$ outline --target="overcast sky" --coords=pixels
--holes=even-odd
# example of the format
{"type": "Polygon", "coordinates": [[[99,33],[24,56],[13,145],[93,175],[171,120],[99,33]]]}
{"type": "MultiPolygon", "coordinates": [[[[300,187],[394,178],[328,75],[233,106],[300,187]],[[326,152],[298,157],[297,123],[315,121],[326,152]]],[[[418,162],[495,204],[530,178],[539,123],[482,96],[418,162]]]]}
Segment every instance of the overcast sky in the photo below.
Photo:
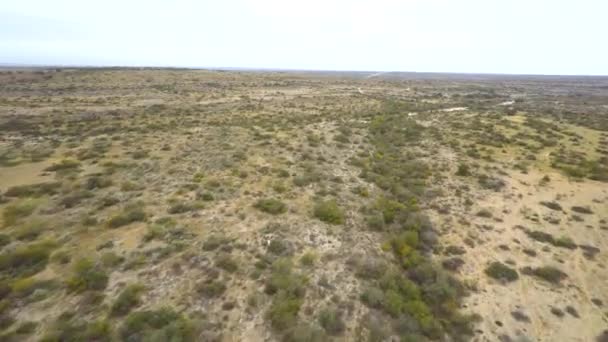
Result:
{"type": "Polygon", "coordinates": [[[224,67],[351,70],[563,74],[608,74],[608,0],[305,0],[119,0],[90,1],[80,0],[0,0],[0,63],[84,65],[125,65],[224,67]]]}

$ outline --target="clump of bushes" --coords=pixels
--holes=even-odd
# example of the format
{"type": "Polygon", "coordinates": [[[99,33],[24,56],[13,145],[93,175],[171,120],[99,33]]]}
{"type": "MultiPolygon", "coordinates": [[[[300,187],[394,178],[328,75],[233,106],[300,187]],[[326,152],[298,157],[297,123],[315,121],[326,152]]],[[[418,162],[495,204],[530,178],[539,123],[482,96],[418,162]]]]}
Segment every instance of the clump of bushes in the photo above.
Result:
{"type": "Polygon", "coordinates": [[[45,334],[40,341],[43,342],[68,341],[112,341],[112,333],[110,325],[107,321],[103,320],[88,322],[78,318],[75,312],[65,312],[59,316],[55,322],[51,326],[50,331],[45,334]]]}
{"type": "Polygon", "coordinates": [[[224,246],[230,243],[230,239],[222,235],[211,235],[207,240],[203,242],[202,249],[206,251],[211,251],[216,249],[219,247],[224,246]]]}
{"type": "Polygon", "coordinates": [[[482,188],[489,189],[496,191],[500,191],[506,184],[503,180],[498,178],[492,177],[485,175],[480,175],[478,178],[478,182],[482,188]]]}
{"type": "Polygon", "coordinates": [[[215,261],[216,266],[228,272],[234,273],[237,269],[238,271],[238,265],[236,261],[228,254],[220,254],[216,259],[216,263],[215,261]]]}
{"type": "Polygon", "coordinates": [[[170,214],[178,214],[193,211],[199,209],[203,208],[201,207],[203,206],[198,203],[191,203],[179,202],[179,203],[172,204],[168,210],[169,215],[170,214]]]}
{"type": "Polygon", "coordinates": [[[29,216],[34,212],[38,205],[38,202],[31,200],[26,200],[7,205],[3,211],[3,221],[5,226],[10,226],[15,224],[20,220],[29,216]]]}
{"type": "Polygon", "coordinates": [[[27,277],[42,271],[47,265],[51,251],[56,247],[56,243],[53,241],[43,241],[26,245],[22,245],[12,250],[0,254],[0,272],[15,277],[27,277]]]}
{"type": "Polygon", "coordinates": [[[525,230],[525,233],[531,238],[537,241],[550,244],[557,247],[572,249],[576,249],[578,247],[576,243],[569,237],[563,236],[556,239],[550,234],[545,232],[534,230],[525,230]]]}
{"type": "Polygon", "coordinates": [[[226,286],[223,281],[215,280],[211,280],[211,279],[204,282],[198,284],[196,288],[198,293],[202,295],[207,298],[212,298],[221,296],[226,290],[226,286]]]}
{"type": "Polygon", "coordinates": [[[410,320],[412,328],[410,333],[420,333],[432,338],[438,338],[444,329],[457,329],[466,331],[470,330],[469,324],[470,318],[459,316],[455,308],[447,310],[446,303],[454,303],[462,294],[462,289],[455,280],[428,263],[424,263],[414,268],[408,273],[404,273],[391,269],[378,279],[376,284],[367,288],[361,296],[361,300],[370,307],[382,310],[394,318],[410,320]],[[453,320],[442,323],[436,316],[445,314],[453,320]]]}
{"type": "Polygon", "coordinates": [[[257,201],[254,205],[254,207],[264,212],[275,215],[281,214],[286,212],[287,208],[286,204],[277,199],[269,198],[271,199],[261,199],[257,201]]]}
{"type": "Polygon", "coordinates": [[[27,185],[15,186],[8,189],[4,194],[5,196],[10,197],[39,197],[45,195],[51,195],[56,194],[59,190],[61,186],[61,182],[42,182],[44,183],[31,184],[27,185]]]}
{"type": "Polygon", "coordinates": [[[321,311],[318,319],[320,324],[325,330],[328,334],[333,335],[340,335],[345,329],[345,324],[343,320],[339,311],[334,308],[326,308],[321,311]]]}
{"type": "Polygon", "coordinates": [[[126,207],[119,213],[109,219],[106,225],[111,228],[116,228],[130,224],[134,222],[138,222],[146,220],[146,214],[143,210],[140,205],[131,205],[126,207]]]}
{"type": "Polygon", "coordinates": [[[268,294],[274,295],[272,303],[266,314],[267,319],[271,322],[271,325],[275,330],[283,332],[296,326],[298,313],[303,302],[303,298],[305,294],[305,288],[306,278],[294,272],[293,272],[291,260],[287,259],[279,259],[272,264],[272,273],[266,281],[265,292],[268,294]]]}
{"type": "Polygon", "coordinates": [[[317,172],[311,169],[301,174],[294,177],[293,180],[293,184],[299,187],[304,187],[309,185],[313,183],[319,182],[321,179],[321,175],[317,172]]]}
{"type": "Polygon", "coordinates": [[[70,208],[74,207],[78,205],[84,200],[90,198],[94,196],[90,191],[84,190],[79,190],[81,191],[76,191],[67,195],[60,200],[58,203],[66,208],[70,208]]]}
{"type": "Polygon", "coordinates": [[[555,240],[555,246],[560,247],[571,249],[575,249],[577,248],[577,244],[569,237],[567,237],[563,236],[555,240]]]}
{"type": "Polygon", "coordinates": [[[46,228],[46,224],[42,221],[38,220],[34,220],[27,223],[18,228],[14,235],[17,240],[24,241],[29,241],[34,240],[40,236],[46,228]]]}
{"type": "Polygon", "coordinates": [[[126,287],[119,295],[112,305],[111,308],[111,314],[115,316],[123,316],[129,313],[132,309],[140,304],[140,299],[141,295],[144,290],[143,286],[139,284],[131,284],[126,287]]]}
{"type": "Polygon", "coordinates": [[[559,284],[563,280],[567,278],[567,274],[560,270],[552,266],[542,266],[537,268],[527,267],[523,268],[522,271],[523,274],[535,276],[553,284],[559,284]]]}
{"type": "Polygon", "coordinates": [[[552,210],[558,211],[562,211],[563,210],[560,204],[554,201],[541,201],[540,204],[552,210]]]}
{"type": "Polygon", "coordinates": [[[168,308],[162,308],[157,310],[152,310],[140,311],[129,314],[125,320],[119,331],[121,338],[126,341],[138,342],[151,341],[170,341],[189,342],[195,340],[195,330],[193,324],[185,317],[168,308]]]}
{"type": "Polygon", "coordinates": [[[593,214],[593,212],[589,207],[583,206],[572,206],[571,209],[572,211],[583,214],[593,214]]]}
{"type": "Polygon", "coordinates": [[[461,163],[460,165],[459,163],[456,173],[457,176],[470,176],[471,174],[471,172],[469,167],[467,164],[461,163]]]}
{"type": "Polygon", "coordinates": [[[72,277],[67,280],[67,286],[70,291],[78,292],[82,292],[87,290],[100,291],[105,289],[108,283],[109,279],[108,275],[97,265],[92,261],[88,259],[81,259],[75,262],[73,270],[74,273],[72,277]]]}
{"type": "Polygon", "coordinates": [[[313,212],[314,216],[324,222],[337,225],[339,224],[343,224],[345,220],[345,217],[343,212],[340,208],[335,200],[329,200],[317,203],[314,207],[313,212]]]}
{"type": "Polygon", "coordinates": [[[52,290],[58,287],[58,282],[51,280],[38,280],[30,277],[28,278],[22,278],[17,280],[13,282],[11,286],[12,292],[15,296],[23,298],[29,296],[36,291],[39,290],[43,292],[52,290]]]}
{"type": "Polygon", "coordinates": [[[404,231],[394,236],[389,240],[390,248],[392,249],[393,253],[404,268],[412,267],[418,265],[422,261],[422,257],[417,249],[419,244],[419,236],[417,231],[411,230],[409,231],[404,231]]]}
{"type": "Polygon", "coordinates": [[[300,259],[300,263],[304,266],[309,267],[313,266],[315,263],[316,257],[315,253],[311,252],[306,252],[300,259]]]}
{"type": "Polygon", "coordinates": [[[196,194],[197,201],[198,200],[205,201],[207,202],[212,201],[214,200],[214,196],[213,193],[209,192],[200,192],[196,194]]]}
{"type": "Polygon", "coordinates": [[[43,170],[47,171],[56,172],[60,171],[64,171],[77,170],[80,166],[80,162],[79,162],[75,160],[68,159],[64,159],[58,163],[55,163],[48,167],[43,170]]]}
{"type": "Polygon", "coordinates": [[[485,269],[484,273],[490,277],[499,280],[507,282],[511,282],[517,280],[519,277],[518,273],[513,269],[502,263],[497,261],[490,263],[490,265],[485,269]]]}

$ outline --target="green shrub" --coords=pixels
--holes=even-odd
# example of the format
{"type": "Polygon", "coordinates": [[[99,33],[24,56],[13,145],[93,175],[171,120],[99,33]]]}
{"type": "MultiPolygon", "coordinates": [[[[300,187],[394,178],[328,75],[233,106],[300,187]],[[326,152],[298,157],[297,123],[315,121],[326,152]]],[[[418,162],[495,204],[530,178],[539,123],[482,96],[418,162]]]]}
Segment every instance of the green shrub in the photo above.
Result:
{"type": "Polygon", "coordinates": [[[101,321],[86,322],[79,318],[73,313],[68,313],[61,314],[59,317],[52,325],[47,333],[42,337],[41,342],[51,342],[62,341],[70,342],[85,341],[108,342],[113,341],[112,333],[110,324],[106,321],[101,321]]]}
{"type": "Polygon", "coordinates": [[[90,198],[94,196],[90,191],[80,190],[82,191],[76,191],[62,198],[58,203],[66,208],[70,208],[74,207],[78,205],[84,200],[90,198]]]}
{"type": "Polygon", "coordinates": [[[571,249],[575,249],[577,248],[577,244],[569,237],[567,237],[563,236],[555,240],[555,246],[560,247],[571,249]]]}
{"type": "Polygon", "coordinates": [[[283,331],[295,327],[297,323],[297,316],[303,301],[301,298],[293,297],[287,295],[283,293],[278,293],[275,297],[266,315],[270,321],[273,328],[279,331],[283,331]]]}
{"type": "Polygon", "coordinates": [[[10,236],[6,234],[1,234],[0,232],[0,248],[1,248],[11,243],[11,238],[10,236]]]}
{"type": "Polygon", "coordinates": [[[593,212],[589,207],[581,206],[572,206],[571,209],[572,211],[583,214],[593,214],[593,212]]]}
{"type": "Polygon", "coordinates": [[[376,231],[381,231],[385,229],[385,221],[383,216],[382,213],[377,213],[370,215],[366,216],[366,221],[367,225],[371,230],[376,231]]]}
{"type": "Polygon", "coordinates": [[[112,185],[113,183],[112,179],[106,176],[102,176],[96,175],[94,176],[88,177],[84,185],[84,187],[88,190],[90,190],[106,188],[112,185]]]}
{"type": "Polygon", "coordinates": [[[323,329],[317,326],[304,323],[300,323],[291,329],[289,329],[283,337],[283,342],[325,342],[329,340],[323,329]]]}
{"type": "Polygon", "coordinates": [[[469,167],[467,164],[461,163],[460,165],[459,163],[456,173],[457,176],[470,176],[471,174],[471,172],[469,167]]]}
{"type": "Polygon", "coordinates": [[[292,252],[291,246],[289,245],[287,241],[277,238],[275,238],[269,243],[267,251],[269,252],[276,255],[284,255],[291,254],[292,252]]]}
{"type": "Polygon", "coordinates": [[[210,298],[218,297],[222,295],[226,290],[226,286],[223,282],[216,280],[206,281],[201,283],[197,285],[197,292],[205,297],[210,298]]]}
{"type": "Polygon", "coordinates": [[[266,317],[270,322],[273,329],[283,332],[295,328],[297,324],[298,313],[303,302],[303,298],[305,294],[305,288],[306,278],[293,272],[291,260],[286,258],[277,260],[273,263],[271,276],[267,278],[266,282],[265,293],[274,295],[273,301],[266,313],[266,317]]]}
{"type": "Polygon", "coordinates": [[[287,208],[286,204],[276,199],[262,199],[257,201],[254,205],[254,207],[264,212],[275,215],[287,212],[287,208]]]}
{"type": "Polygon", "coordinates": [[[542,242],[553,244],[555,243],[554,237],[550,234],[542,231],[538,231],[526,230],[525,233],[531,238],[537,241],[542,242]]]}
{"type": "Polygon", "coordinates": [[[400,202],[383,197],[379,197],[376,201],[374,208],[382,213],[383,220],[387,224],[393,223],[398,216],[406,211],[406,206],[400,202]]]}
{"type": "Polygon", "coordinates": [[[371,308],[377,308],[375,309],[381,308],[385,301],[384,296],[384,292],[380,289],[376,287],[369,287],[364,290],[361,295],[361,301],[371,308]]]}
{"type": "Polygon", "coordinates": [[[48,171],[62,171],[75,170],[79,168],[81,163],[75,160],[64,159],[58,163],[55,163],[48,167],[43,170],[48,171]]]}
{"type": "Polygon", "coordinates": [[[293,180],[294,185],[301,187],[307,186],[313,183],[319,182],[321,179],[321,175],[317,172],[313,170],[308,170],[303,173],[294,177],[293,180]]]}
{"type": "Polygon", "coordinates": [[[71,259],[71,257],[68,251],[64,250],[61,250],[54,252],[51,256],[50,260],[53,262],[64,265],[65,264],[69,263],[71,259]]]}
{"type": "Polygon", "coordinates": [[[139,284],[131,284],[126,287],[119,295],[114,302],[111,307],[111,314],[115,316],[122,316],[128,314],[132,309],[140,304],[140,300],[141,294],[144,290],[143,286],[139,284]]]}
{"type": "Polygon", "coordinates": [[[31,277],[19,279],[15,281],[11,284],[12,293],[16,296],[21,298],[29,296],[37,290],[52,290],[58,287],[56,282],[52,280],[38,280],[31,277]]]}
{"type": "Polygon", "coordinates": [[[228,254],[220,254],[217,258],[215,263],[217,267],[224,269],[226,271],[230,272],[234,272],[238,269],[238,265],[236,261],[228,254]]]}
{"type": "Polygon", "coordinates": [[[205,192],[201,193],[197,193],[197,200],[208,201],[206,202],[212,201],[214,200],[214,196],[213,193],[209,192],[205,192]]]}
{"type": "Polygon", "coordinates": [[[115,252],[111,251],[110,252],[106,252],[101,255],[100,259],[103,266],[108,268],[112,268],[117,266],[121,264],[125,261],[125,257],[117,255],[115,252]]]}
{"type": "Polygon", "coordinates": [[[120,201],[118,198],[110,196],[106,196],[106,197],[100,199],[97,205],[98,208],[101,209],[109,207],[119,203],[120,201]]]}
{"type": "Polygon", "coordinates": [[[418,231],[406,231],[402,232],[398,235],[393,236],[389,241],[390,247],[396,257],[405,268],[415,266],[421,262],[422,258],[417,249],[418,248],[419,240],[418,231]]]}
{"type": "Polygon", "coordinates": [[[29,216],[34,212],[38,205],[38,202],[31,200],[27,200],[7,205],[3,211],[3,221],[5,226],[10,226],[15,224],[20,220],[29,216]]]}
{"type": "Polygon", "coordinates": [[[331,335],[339,335],[344,332],[345,328],[345,324],[341,317],[341,314],[334,308],[328,308],[321,311],[319,315],[319,321],[320,325],[324,328],[327,333],[331,335]]]}
{"type": "Polygon", "coordinates": [[[20,246],[13,250],[0,254],[0,272],[16,277],[26,277],[37,273],[43,270],[47,265],[51,251],[56,247],[56,243],[52,241],[45,241],[41,242],[20,246]]]}
{"type": "Polygon", "coordinates": [[[88,259],[79,259],[74,266],[74,275],[67,280],[67,286],[70,291],[78,292],[82,292],[87,290],[100,291],[105,289],[108,283],[109,277],[101,268],[88,259]]]}
{"type": "Polygon", "coordinates": [[[15,330],[16,333],[22,335],[28,335],[34,333],[38,326],[38,322],[29,321],[25,321],[27,322],[22,322],[15,330]]]}
{"type": "Polygon", "coordinates": [[[40,183],[27,185],[17,186],[12,187],[7,190],[4,195],[8,197],[39,197],[45,195],[51,195],[56,194],[59,190],[61,186],[61,182],[46,182],[40,183]]]}
{"type": "Polygon", "coordinates": [[[221,246],[226,245],[230,243],[230,239],[224,236],[220,235],[212,235],[203,243],[202,248],[203,250],[208,251],[214,250],[221,246]]]}
{"type": "Polygon", "coordinates": [[[168,211],[169,214],[178,214],[196,210],[202,208],[202,206],[196,203],[176,203],[171,206],[168,211]]]}
{"type": "Polygon", "coordinates": [[[567,274],[560,270],[552,266],[541,266],[543,267],[533,268],[527,267],[521,270],[523,274],[535,276],[546,281],[554,284],[558,284],[567,277],[567,274]]]}
{"type": "Polygon", "coordinates": [[[504,264],[496,261],[491,263],[485,270],[485,274],[495,279],[502,280],[502,281],[511,282],[516,280],[520,277],[517,272],[504,264]]]}
{"type": "Polygon", "coordinates": [[[35,239],[44,232],[45,229],[47,228],[45,222],[38,220],[34,220],[36,221],[31,221],[24,225],[18,228],[18,229],[15,233],[15,238],[21,241],[30,241],[35,239]]]}
{"type": "Polygon", "coordinates": [[[563,210],[560,204],[554,201],[541,201],[540,204],[552,210],[558,211],[562,211],[563,210]]]}
{"type": "Polygon", "coordinates": [[[324,222],[332,224],[343,224],[345,220],[344,214],[334,199],[317,203],[314,207],[313,212],[314,216],[324,222]]]}
{"type": "Polygon", "coordinates": [[[107,223],[108,227],[112,228],[116,228],[130,224],[134,222],[140,222],[146,220],[146,214],[140,206],[131,205],[133,206],[128,206],[124,208],[122,212],[110,218],[107,223]]]}
{"type": "Polygon", "coordinates": [[[142,311],[131,313],[126,319],[119,331],[122,340],[132,342],[159,341],[173,341],[186,342],[195,341],[195,332],[193,324],[185,317],[168,308],[163,308],[153,311],[142,311]]]}
{"type": "Polygon", "coordinates": [[[314,265],[316,259],[316,255],[312,252],[306,252],[300,259],[300,263],[305,266],[308,267],[310,267],[314,265]]]}

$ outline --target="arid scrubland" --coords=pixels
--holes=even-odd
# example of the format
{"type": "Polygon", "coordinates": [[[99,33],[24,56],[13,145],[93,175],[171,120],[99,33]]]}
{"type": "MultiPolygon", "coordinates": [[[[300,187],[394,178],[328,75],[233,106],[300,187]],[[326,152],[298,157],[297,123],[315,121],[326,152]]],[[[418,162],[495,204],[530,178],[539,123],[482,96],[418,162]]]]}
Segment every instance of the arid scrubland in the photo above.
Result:
{"type": "Polygon", "coordinates": [[[339,73],[205,71],[201,70],[66,69],[62,70],[5,70],[0,72],[0,325],[1,341],[547,341],[608,341],[608,308],[608,78],[585,78],[339,73]]]}

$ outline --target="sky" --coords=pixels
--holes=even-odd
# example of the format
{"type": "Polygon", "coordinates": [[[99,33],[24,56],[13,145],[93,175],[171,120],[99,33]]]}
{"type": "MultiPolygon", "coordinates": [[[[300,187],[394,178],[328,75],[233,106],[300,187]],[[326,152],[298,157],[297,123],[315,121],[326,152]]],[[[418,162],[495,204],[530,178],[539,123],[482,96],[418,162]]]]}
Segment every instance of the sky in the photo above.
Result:
{"type": "Polygon", "coordinates": [[[18,0],[0,0],[0,63],[60,65],[125,66],[225,67],[332,70],[444,72],[540,74],[608,75],[608,0],[414,0],[162,0],[18,0]]]}

